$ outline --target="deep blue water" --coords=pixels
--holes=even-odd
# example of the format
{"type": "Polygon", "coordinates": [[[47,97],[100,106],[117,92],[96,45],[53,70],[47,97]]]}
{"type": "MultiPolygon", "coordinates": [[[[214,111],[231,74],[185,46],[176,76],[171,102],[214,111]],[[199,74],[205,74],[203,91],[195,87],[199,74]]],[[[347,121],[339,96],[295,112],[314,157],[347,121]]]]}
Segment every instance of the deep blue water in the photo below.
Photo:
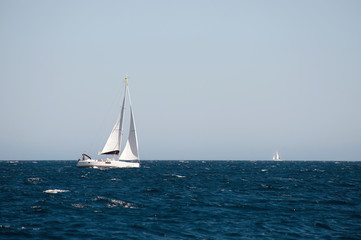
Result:
{"type": "Polygon", "coordinates": [[[203,239],[361,239],[361,162],[306,162],[232,161],[143,161],[140,169],[113,169],[109,170],[89,169],[77,169],[75,161],[20,161],[15,164],[3,160],[0,164],[0,239],[203,239]]]}

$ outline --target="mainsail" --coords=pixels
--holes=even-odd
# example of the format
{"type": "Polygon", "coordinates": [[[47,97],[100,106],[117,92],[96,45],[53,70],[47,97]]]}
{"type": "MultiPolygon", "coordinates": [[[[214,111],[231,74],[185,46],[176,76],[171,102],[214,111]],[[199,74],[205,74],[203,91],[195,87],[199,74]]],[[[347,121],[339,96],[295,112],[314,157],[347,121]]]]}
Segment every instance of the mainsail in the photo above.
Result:
{"type": "Polygon", "coordinates": [[[120,119],[119,117],[115,125],[112,130],[110,135],[103,149],[99,154],[119,154],[120,149],[119,145],[120,129],[120,119]]]}

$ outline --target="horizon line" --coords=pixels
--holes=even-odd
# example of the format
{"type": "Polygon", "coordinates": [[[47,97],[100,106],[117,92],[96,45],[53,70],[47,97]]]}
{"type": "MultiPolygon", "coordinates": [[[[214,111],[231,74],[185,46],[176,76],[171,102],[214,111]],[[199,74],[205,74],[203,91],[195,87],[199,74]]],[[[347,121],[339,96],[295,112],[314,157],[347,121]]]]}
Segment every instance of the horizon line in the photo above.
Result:
{"type": "MultiPolygon", "coordinates": [[[[230,159],[212,159],[214,160],[206,159],[162,159],[164,160],[158,159],[144,159],[139,161],[261,161],[280,162],[299,161],[328,161],[332,162],[345,161],[361,161],[361,160],[340,160],[328,159],[330,160],[325,159],[321,160],[309,159],[308,160],[302,159],[294,159],[278,160],[280,161],[269,159],[236,159],[238,160],[230,159]]],[[[79,160],[71,159],[0,159],[0,161],[77,161],[79,160]]]]}

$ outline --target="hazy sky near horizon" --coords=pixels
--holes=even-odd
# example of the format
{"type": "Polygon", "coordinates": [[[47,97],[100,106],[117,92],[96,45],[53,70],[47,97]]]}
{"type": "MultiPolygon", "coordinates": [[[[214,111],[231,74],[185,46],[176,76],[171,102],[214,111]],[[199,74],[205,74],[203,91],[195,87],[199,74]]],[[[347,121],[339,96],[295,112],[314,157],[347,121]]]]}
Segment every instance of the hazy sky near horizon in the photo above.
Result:
{"type": "Polygon", "coordinates": [[[304,1],[238,1],[173,1],[169,0],[159,1],[52,1],[0,0],[0,7],[0,115],[0,160],[12,159],[76,159],[85,151],[94,156],[101,150],[116,120],[123,91],[123,78],[128,76],[138,134],[141,159],[202,159],[247,160],[270,159],[277,148],[284,159],[297,160],[361,160],[361,1],[308,0],[304,1]]]}

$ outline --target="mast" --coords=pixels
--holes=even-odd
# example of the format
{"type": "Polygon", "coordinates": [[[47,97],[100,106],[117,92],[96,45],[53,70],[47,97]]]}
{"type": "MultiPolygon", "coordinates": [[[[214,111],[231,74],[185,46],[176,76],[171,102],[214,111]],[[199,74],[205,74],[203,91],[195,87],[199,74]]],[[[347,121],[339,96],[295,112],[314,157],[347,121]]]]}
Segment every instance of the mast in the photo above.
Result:
{"type": "Polygon", "coordinates": [[[125,88],[123,102],[121,111],[120,120],[119,134],[118,137],[119,137],[118,142],[118,147],[119,151],[118,154],[118,158],[120,155],[121,144],[122,138],[123,127],[124,119],[124,114],[125,110],[126,98],[128,84],[128,80],[129,79],[125,78],[125,88]]]}

